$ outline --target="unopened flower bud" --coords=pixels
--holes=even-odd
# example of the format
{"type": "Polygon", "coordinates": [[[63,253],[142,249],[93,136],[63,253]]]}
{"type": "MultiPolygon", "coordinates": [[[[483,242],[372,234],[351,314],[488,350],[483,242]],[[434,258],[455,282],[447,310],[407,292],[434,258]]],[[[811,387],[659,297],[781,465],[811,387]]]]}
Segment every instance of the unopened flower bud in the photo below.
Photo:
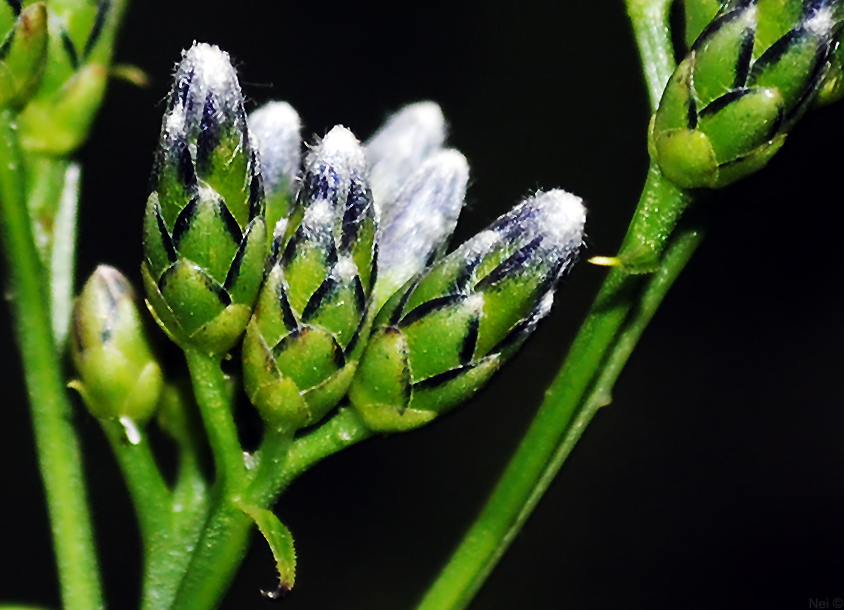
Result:
{"type": "Polygon", "coordinates": [[[287,226],[288,237],[281,247],[282,235],[276,238],[278,248],[246,334],[243,349],[245,390],[265,420],[293,430],[317,422],[345,395],[371,321],[370,295],[375,278],[376,252],[376,216],[366,176],[366,164],[363,151],[354,136],[345,128],[335,126],[309,156],[296,206],[287,226]]]}
{"type": "Polygon", "coordinates": [[[384,214],[394,200],[399,190],[406,181],[420,166],[424,160],[442,147],[446,136],[446,123],[439,106],[433,102],[418,102],[406,106],[391,116],[365,146],[366,155],[370,165],[370,181],[374,199],[379,210],[384,214]]]}
{"type": "Polygon", "coordinates": [[[651,153],[666,176],[683,188],[722,187],[760,169],[784,143],[786,135],[812,102],[829,69],[831,55],[839,41],[844,8],[839,0],[763,2],[733,0],[725,3],[719,13],[698,38],[667,84],[652,124],[650,140],[651,153]]]}
{"type": "Polygon", "coordinates": [[[113,267],[100,265],[86,283],[75,305],[72,322],[71,355],[80,378],[71,384],[79,391],[91,413],[98,418],[114,418],[127,417],[141,425],[153,415],[163,387],[162,372],[153,354],[138,313],[134,292],[125,277],[113,267]]]}
{"type": "Polygon", "coordinates": [[[455,150],[449,149],[436,152],[427,158],[403,185],[381,219],[379,239],[379,273],[374,293],[378,303],[383,303],[404,283],[443,255],[456,225],[464,201],[468,179],[468,165],[464,156],[455,150]]]}
{"type": "Polygon", "coordinates": [[[64,0],[60,2],[47,2],[49,39],[45,69],[41,85],[17,120],[22,147],[30,151],[54,155],[66,155],[80,145],[86,138],[104,96],[116,31],[122,18],[126,3],[112,0],[64,0]]]}
{"type": "Polygon", "coordinates": [[[582,242],[585,212],[580,199],[557,189],[528,199],[445,258],[406,283],[380,310],[374,323],[372,334],[349,391],[349,398],[367,425],[376,432],[407,430],[423,424],[464,401],[484,385],[505,360],[513,354],[551,308],[554,290],[561,274],[573,264],[582,242]]]}
{"type": "Polygon", "coordinates": [[[246,326],[262,280],[267,248],[263,190],[258,158],[248,131],[241,90],[227,54],[212,45],[196,44],[182,56],[164,118],[144,224],[145,260],[142,267],[149,305],[159,324],[181,347],[194,346],[213,354],[224,354],[234,345],[246,326]]]}
{"type": "Polygon", "coordinates": [[[272,232],[280,220],[287,218],[291,210],[299,170],[301,153],[300,120],[295,110],[286,102],[270,102],[251,113],[248,119],[249,128],[254,137],[259,151],[266,199],[266,210],[265,214],[268,230],[272,232]]]}

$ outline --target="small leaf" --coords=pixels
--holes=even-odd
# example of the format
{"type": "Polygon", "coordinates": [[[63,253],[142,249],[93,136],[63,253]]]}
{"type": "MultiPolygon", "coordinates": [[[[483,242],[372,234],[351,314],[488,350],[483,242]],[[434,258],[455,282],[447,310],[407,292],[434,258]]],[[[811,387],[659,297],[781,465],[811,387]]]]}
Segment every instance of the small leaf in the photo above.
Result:
{"type": "Polygon", "coordinates": [[[275,559],[279,577],[279,585],[275,591],[262,592],[265,596],[274,599],[282,597],[288,593],[294,585],[296,561],[296,556],[292,536],[288,529],[283,525],[272,511],[238,502],[238,507],[246,514],[251,517],[266,540],[275,559]]]}

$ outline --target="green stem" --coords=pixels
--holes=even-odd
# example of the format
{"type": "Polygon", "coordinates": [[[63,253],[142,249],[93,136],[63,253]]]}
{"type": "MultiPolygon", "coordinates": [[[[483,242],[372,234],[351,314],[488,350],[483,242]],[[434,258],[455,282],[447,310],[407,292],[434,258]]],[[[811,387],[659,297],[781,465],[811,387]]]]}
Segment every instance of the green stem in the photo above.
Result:
{"type": "MultiPolygon", "coordinates": [[[[610,272],[576,338],[563,366],[549,389],[530,427],[480,515],[420,604],[417,610],[456,610],[467,606],[525,522],[598,408],[607,401],[614,383],[641,334],[675,278],[683,268],[702,237],[700,230],[684,231],[663,256],[668,241],[681,215],[691,202],[691,196],[664,178],[658,168],[652,165],[638,206],[618,256],[621,266],[610,272]],[[656,274],[647,280],[637,272],[656,269],[656,274]]],[[[668,21],[669,0],[627,0],[627,8],[642,58],[652,109],[657,105],[663,89],[674,68],[668,21]]]]}
{"type": "Polygon", "coordinates": [[[167,526],[166,507],[170,505],[170,493],[161,475],[150,448],[146,434],[141,430],[130,430],[125,426],[135,426],[132,422],[123,423],[116,419],[105,419],[100,422],[113,450],[134,504],[139,523],[140,532],[145,544],[145,553],[149,553],[149,542],[155,539],[167,526]],[[136,432],[138,437],[132,437],[136,432]]]}
{"type": "Polygon", "coordinates": [[[144,578],[143,607],[147,609],[166,609],[172,601],[180,579],[190,560],[190,549],[196,542],[201,525],[204,521],[205,490],[204,481],[186,488],[183,484],[175,493],[171,493],[162,477],[150,448],[146,434],[138,429],[136,438],[128,427],[135,424],[109,418],[101,423],[114,452],[132,498],[138,518],[144,553],[144,578]]]}
{"type": "Polygon", "coordinates": [[[142,610],[167,610],[172,606],[183,577],[187,570],[208,517],[208,502],[207,485],[198,462],[196,447],[182,446],[180,452],[180,466],[177,480],[168,509],[168,528],[154,539],[145,542],[145,548],[151,548],[143,580],[144,584],[142,610]]]}
{"type": "MultiPolygon", "coordinates": [[[[419,605],[418,610],[448,610],[465,608],[483,583],[531,512],[600,403],[588,400],[588,392],[596,379],[605,374],[608,362],[617,361],[615,376],[608,377],[603,392],[608,392],[626,358],[617,358],[615,354],[623,337],[627,337],[625,350],[636,344],[627,333],[627,324],[635,323],[636,315],[630,316],[648,276],[630,274],[624,267],[610,272],[575,340],[561,370],[551,385],[530,427],[481,513],[440,575],[419,605]],[[589,403],[597,405],[589,411],[584,406],[589,403]]],[[[690,202],[689,196],[675,187],[652,167],[636,213],[618,257],[630,261],[634,269],[640,260],[659,260],[680,213],[690,202]]],[[[663,273],[663,259],[658,274],[663,273]]],[[[679,273],[680,267],[668,273],[679,273]]],[[[644,319],[638,332],[644,328],[644,319]]]]}
{"type": "Polygon", "coordinates": [[[259,506],[267,506],[301,474],[326,457],[369,438],[372,434],[359,418],[353,408],[341,407],[331,418],[314,430],[295,440],[290,446],[281,467],[264,470],[264,461],[262,457],[262,470],[249,489],[249,502],[259,506]]]}
{"type": "Polygon", "coordinates": [[[196,349],[188,348],[185,352],[196,398],[214,458],[219,495],[224,496],[242,489],[246,481],[246,469],[234,419],[225,376],[220,367],[221,360],[217,357],[210,356],[196,349]]]}
{"type": "Polygon", "coordinates": [[[50,304],[55,344],[60,353],[66,338],[71,315],[74,292],[74,278],[77,229],[76,225],[79,190],[80,166],[63,158],[46,155],[31,154],[24,157],[26,178],[27,206],[30,212],[35,242],[41,256],[42,264],[49,274],[50,304]]]}
{"type": "Polygon", "coordinates": [[[271,506],[277,498],[297,476],[324,458],[372,436],[351,408],[340,408],[334,416],[313,431],[290,443],[289,439],[272,439],[261,450],[270,450],[269,454],[261,457],[260,471],[241,499],[233,494],[223,499],[209,520],[198,548],[180,588],[172,610],[206,610],[218,606],[246,553],[253,520],[239,507],[240,503],[261,507],[271,506]],[[287,457],[281,457],[283,451],[287,457]]]}
{"type": "Polygon", "coordinates": [[[600,375],[585,400],[582,407],[568,426],[563,440],[547,466],[485,568],[479,575],[479,580],[483,582],[517,534],[556,476],[598,409],[610,403],[612,388],[642,334],[670,288],[702,241],[705,234],[703,229],[696,227],[680,231],[671,241],[658,271],[654,273],[643,290],[638,305],[619,333],[612,351],[603,366],[600,375]]]}
{"type": "Polygon", "coordinates": [[[71,409],[55,348],[44,272],[34,240],[22,182],[22,159],[12,118],[7,111],[0,115],[0,221],[9,280],[14,298],[12,304],[17,339],[21,353],[27,389],[32,412],[39,466],[42,475],[52,530],[64,609],[90,610],[103,607],[99,572],[85,490],[79,442],[71,422],[71,409]]]}
{"type": "Polygon", "coordinates": [[[634,36],[641,55],[641,60],[648,87],[651,109],[655,110],[662,95],[664,88],[675,68],[673,49],[670,43],[671,36],[668,18],[672,0],[626,0],[627,12],[632,24],[634,36]]]}

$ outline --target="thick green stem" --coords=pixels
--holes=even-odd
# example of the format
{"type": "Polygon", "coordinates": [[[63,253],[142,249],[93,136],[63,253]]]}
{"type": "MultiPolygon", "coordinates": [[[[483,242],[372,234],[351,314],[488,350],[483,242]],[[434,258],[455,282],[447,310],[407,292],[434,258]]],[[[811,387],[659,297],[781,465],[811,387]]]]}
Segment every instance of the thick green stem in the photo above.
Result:
{"type": "Polygon", "coordinates": [[[198,543],[208,516],[208,502],[207,485],[197,461],[195,451],[183,449],[177,484],[172,493],[172,498],[166,509],[162,506],[160,511],[167,514],[167,530],[155,532],[155,537],[144,541],[145,550],[149,551],[144,576],[142,610],[167,610],[171,607],[198,543]]]}
{"type": "Polygon", "coordinates": [[[131,421],[109,419],[101,422],[119,464],[134,504],[139,523],[144,555],[144,578],[143,607],[147,610],[168,608],[179,584],[180,576],[186,568],[190,558],[189,548],[194,545],[198,536],[197,532],[204,520],[204,482],[190,489],[180,488],[178,495],[169,491],[154,460],[145,431],[134,429],[131,421]]]}
{"type": "Polygon", "coordinates": [[[570,454],[598,409],[610,403],[612,388],[637,343],[668,291],[703,239],[706,231],[697,227],[679,231],[666,251],[661,266],[650,278],[643,290],[638,305],[618,335],[611,353],[604,363],[601,373],[575,417],[568,426],[564,438],[507,532],[479,578],[483,582],[520,530],[570,454]]]}
{"type": "Polygon", "coordinates": [[[245,554],[252,521],[236,504],[242,500],[249,478],[232,411],[230,395],[225,376],[220,367],[220,359],[188,347],[185,352],[193,384],[194,392],[214,458],[217,481],[214,490],[211,512],[201,531],[200,537],[177,591],[172,607],[196,609],[216,607],[229,585],[236,569],[245,554]]]}
{"type": "Polygon", "coordinates": [[[196,398],[214,458],[218,488],[220,496],[237,492],[245,485],[247,473],[229,398],[230,394],[226,384],[226,378],[220,367],[221,359],[206,354],[199,350],[189,348],[184,351],[190,372],[196,398]]]}
{"type": "Polygon", "coordinates": [[[672,47],[670,43],[671,37],[668,18],[669,11],[673,0],[626,0],[627,11],[633,28],[633,32],[640,52],[642,64],[648,87],[651,108],[655,110],[661,97],[664,87],[676,67],[672,47]]]}
{"type": "Polygon", "coordinates": [[[9,281],[14,298],[12,302],[16,334],[22,358],[26,384],[32,411],[39,465],[43,480],[52,530],[64,609],[90,610],[103,607],[98,564],[96,557],[85,489],[79,442],[71,421],[71,409],[54,344],[45,275],[34,241],[21,172],[22,160],[11,115],[5,112],[0,117],[0,220],[9,281]]]}
{"type": "Polygon", "coordinates": [[[292,442],[285,438],[271,439],[261,448],[268,454],[261,456],[260,472],[242,496],[230,495],[223,498],[205,528],[202,539],[180,588],[173,610],[207,610],[218,606],[247,550],[253,519],[238,506],[244,504],[261,507],[271,506],[277,498],[297,476],[326,457],[370,437],[370,433],[351,408],[340,408],[334,416],[313,431],[292,442]]]}

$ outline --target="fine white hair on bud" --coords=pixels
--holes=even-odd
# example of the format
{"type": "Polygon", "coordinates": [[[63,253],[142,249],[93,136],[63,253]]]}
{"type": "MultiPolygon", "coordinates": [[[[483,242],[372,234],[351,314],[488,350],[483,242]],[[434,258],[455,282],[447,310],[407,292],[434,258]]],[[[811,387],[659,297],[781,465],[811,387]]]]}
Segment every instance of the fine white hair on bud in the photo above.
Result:
{"type": "Polygon", "coordinates": [[[825,35],[832,30],[836,23],[835,16],[830,6],[821,6],[804,22],[803,26],[806,30],[815,35],[825,35]]]}
{"type": "Polygon", "coordinates": [[[327,161],[339,165],[347,165],[350,167],[364,167],[366,163],[362,147],[357,139],[349,129],[338,124],[330,130],[325,136],[319,146],[316,154],[321,154],[327,161]]]}
{"type": "Polygon", "coordinates": [[[330,201],[333,206],[345,206],[352,182],[366,176],[367,165],[362,147],[351,131],[342,126],[335,126],[325,136],[308,154],[305,166],[305,171],[300,189],[299,197],[300,205],[307,207],[313,202],[322,199],[330,201]]]}
{"type": "MultiPolygon", "coordinates": [[[[577,254],[582,245],[586,213],[582,201],[579,197],[558,189],[539,193],[527,199],[499,218],[493,225],[464,244],[450,256],[462,258],[472,265],[496,251],[505,250],[508,258],[486,277],[476,277],[474,281],[495,282],[499,277],[528,273],[544,278],[550,287],[575,262],[577,254]]],[[[490,273],[488,268],[481,273],[490,273]]]]}
{"type": "Polygon", "coordinates": [[[517,208],[522,210],[522,228],[528,235],[533,234],[542,235],[549,247],[576,250],[581,248],[586,216],[586,211],[581,198],[560,189],[539,193],[526,201],[517,208]]]}
{"type": "Polygon", "coordinates": [[[232,65],[228,54],[217,47],[206,43],[194,43],[192,47],[183,53],[183,57],[177,68],[171,93],[170,107],[172,115],[167,120],[167,130],[176,127],[174,117],[179,116],[182,120],[188,137],[197,137],[202,119],[221,123],[229,118],[231,114],[242,114],[242,94],[235,71],[232,65]]]}
{"type": "Polygon", "coordinates": [[[443,253],[454,230],[464,202],[469,173],[468,163],[462,154],[451,148],[432,154],[405,183],[396,195],[393,205],[384,212],[379,242],[379,274],[375,291],[381,301],[385,301],[393,292],[443,253]]]}
{"type": "Polygon", "coordinates": [[[540,237],[542,250],[557,249],[576,250],[581,247],[586,214],[581,198],[560,189],[537,193],[520,204],[500,219],[493,228],[502,238],[526,243],[540,237]]]}
{"type": "Polygon", "coordinates": [[[447,132],[445,119],[439,106],[433,102],[418,102],[405,107],[391,116],[387,121],[366,144],[366,155],[371,167],[370,180],[375,203],[382,210],[391,205],[398,191],[406,180],[414,173],[425,159],[443,146],[447,132]]]}
{"type": "Polygon", "coordinates": [[[298,173],[301,158],[300,143],[301,122],[298,113],[286,102],[276,101],[268,103],[250,114],[248,121],[250,131],[257,141],[260,155],[265,188],[268,192],[273,192],[294,181],[298,173]]]}

